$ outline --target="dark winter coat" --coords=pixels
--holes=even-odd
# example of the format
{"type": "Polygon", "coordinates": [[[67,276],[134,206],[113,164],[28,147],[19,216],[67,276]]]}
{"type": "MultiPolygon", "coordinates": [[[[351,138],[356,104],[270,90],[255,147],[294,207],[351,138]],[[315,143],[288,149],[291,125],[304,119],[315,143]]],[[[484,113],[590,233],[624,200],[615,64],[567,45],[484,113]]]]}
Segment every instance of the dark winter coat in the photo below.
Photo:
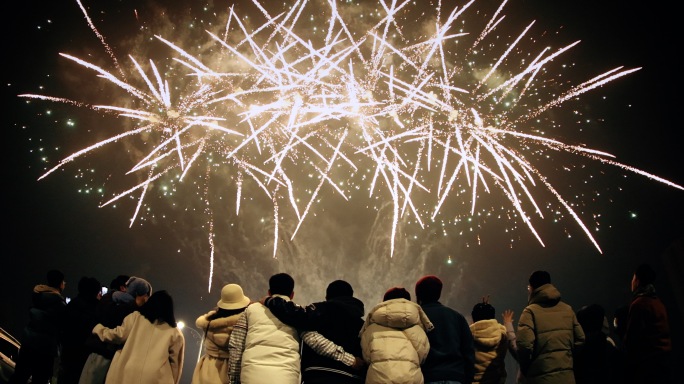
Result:
{"type": "Polygon", "coordinates": [[[467,321],[463,315],[458,312],[436,301],[427,303],[421,303],[421,307],[434,326],[433,330],[427,333],[430,344],[430,350],[426,360],[421,367],[425,382],[440,381],[458,381],[464,383],[469,383],[473,380],[474,374],[475,351],[473,337],[467,321]]]}
{"type": "Polygon", "coordinates": [[[628,314],[624,340],[624,345],[626,349],[628,362],[627,366],[629,382],[636,383],[649,382],[665,382],[669,380],[670,370],[669,360],[672,348],[668,316],[666,309],[661,300],[656,295],[652,284],[645,287],[639,287],[635,293],[628,314]]]}
{"type": "MultiPolygon", "coordinates": [[[[113,291],[102,297],[96,307],[96,324],[99,323],[108,328],[114,328],[122,324],[125,317],[129,314],[138,309],[134,298],[128,293],[117,291],[113,291]]],[[[105,342],[100,340],[97,335],[90,334],[86,342],[86,345],[90,352],[97,353],[111,360],[117,350],[121,348],[121,345],[105,342]]]]}
{"type": "Polygon", "coordinates": [[[585,340],[585,336],[573,310],[569,305],[561,301],[561,293],[551,284],[545,284],[532,291],[528,305],[521,314],[518,325],[517,339],[518,353],[521,370],[526,378],[526,383],[535,384],[574,384],[573,361],[573,354],[575,349],[583,344],[585,340]]]}
{"type": "Polygon", "coordinates": [[[96,307],[99,301],[96,297],[85,297],[79,295],[70,301],[66,306],[64,320],[62,351],[60,362],[61,366],[60,378],[59,379],[60,384],[78,383],[79,378],[83,367],[91,350],[85,344],[90,335],[93,328],[97,323],[95,312],[96,307]]]}
{"type": "Polygon", "coordinates": [[[29,311],[29,320],[23,331],[21,341],[22,345],[35,350],[48,352],[57,356],[61,341],[61,333],[66,302],[60,291],[47,285],[39,284],[34,287],[32,295],[32,300],[33,304],[29,311]]]}
{"type": "MultiPolygon", "coordinates": [[[[342,296],[329,299],[325,301],[311,304],[306,307],[299,306],[292,302],[275,297],[268,300],[267,305],[273,314],[283,322],[292,325],[300,331],[316,331],[335,344],[343,348],[345,352],[358,357],[362,356],[359,333],[363,325],[364,304],[356,298],[349,296],[342,296]]],[[[365,372],[356,370],[340,362],[318,354],[305,343],[303,342],[301,362],[302,378],[303,382],[322,382],[333,383],[356,382],[363,383],[363,377],[365,372]]]]}
{"type": "Polygon", "coordinates": [[[594,384],[625,383],[625,378],[624,372],[625,366],[625,356],[616,346],[609,342],[605,334],[598,330],[597,332],[587,333],[584,345],[578,349],[573,357],[575,378],[577,384],[594,384]]]}

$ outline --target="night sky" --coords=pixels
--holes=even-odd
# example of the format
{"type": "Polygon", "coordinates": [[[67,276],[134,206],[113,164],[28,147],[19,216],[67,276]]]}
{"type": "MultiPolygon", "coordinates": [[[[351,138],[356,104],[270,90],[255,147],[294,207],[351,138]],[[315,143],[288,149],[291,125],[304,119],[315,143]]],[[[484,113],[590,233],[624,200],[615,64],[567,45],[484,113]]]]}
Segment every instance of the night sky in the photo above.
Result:
{"type": "MultiPolygon", "coordinates": [[[[151,189],[135,223],[129,228],[140,193],[100,208],[107,200],[135,185],[124,174],[149,152],[154,135],[111,144],[74,160],[38,182],[38,178],[66,156],[130,126],[130,120],[63,103],[19,98],[25,93],[62,97],[90,104],[114,104],[112,83],[96,78],[96,73],[58,55],[65,52],[117,73],[108,54],[89,26],[75,0],[17,2],[12,12],[5,12],[4,35],[10,51],[4,54],[5,139],[4,144],[6,222],[1,286],[5,304],[0,316],[0,325],[18,336],[25,320],[32,286],[43,282],[47,269],[61,268],[67,276],[66,296],[74,296],[80,276],[96,276],[105,286],[119,273],[147,278],[156,290],[167,289],[175,299],[177,318],[194,326],[194,319],[215,306],[222,284],[238,282],[253,301],[266,294],[268,276],[285,271],[296,277],[295,301],[303,304],[324,299],[325,286],[334,279],[348,279],[369,310],[394,285],[410,288],[424,274],[438,274],[445,283],[442,301],[467,315],[482,295],[489,295],[498,313],[510,307],[518,314],[525,305],[527,278],[534,269],[548,270],[565,301],[577,309],[592,303],[602,304],[608,313],[628,302],[631,273],[640,262],[650,261],[660,273],[655,285],[668,306],[673,324],[682,324],[682,242],[684,238],[684,191],[623,169],[559,151],[528,154],[543,175],[573,204],[601,248],[601,254],[568,214],[554,216],[553,196],[538,196],[546,217],[533,219],[543,246],[519,219],[510,219],[511,205],[502,194],[482,194],[478,201],[481,214],[466,220],[461,206],[470,207],[469,193],[453,194],[441,210],[445,213],[422,229],[413,220],[401,220],[393,254],[390,254],[391,207],[381,193],[371,199],[365,192],[346,201],[330,188],[325,188],[292,242],[289,238],[297,223],[287,205],[281,204],[277,258],[273,258],[273,206],[257,185],[245,183],[239,215],[235,213],[235,175],[225,168],[211,175],[200,170],[164,192],[164,179],[151,189]],[[211,292],[207,292],[210,279],[210,224],[213,228],[214,260],[211,292]]],[[[684,186],[680,132],[682,76],[677,59],[682,34],[677,28],[675,4],[628,6],[623,2],[516,0],[505,5],[501,39],[509,42],[533,20],[537,20],[528,35],[558,48],[580,39],[581,43],[550,65],[538,79],[552,79],[563,91],[618,66],[641,69],[544,112],[518,130],[544,131],[553,139],[612,153],[617,161],[684,186]]],[[[196,33],[225,26],[229,3],[160,1],[84,1],[90,17],[131,79],[130,52],[144,65],[149,57],[159,63],[179,55],[149,36],[159,34],[189,51],[217,43],[196,33]]],[[[471,6],[466,27],[498,9],[499,1],[480,1],[471,6]]],[[[250,1],[237,1],[235,11],[258,20],[259,12],[250,1]]],[[[527,96],[527,103],[549,98],[544,94],[527,96]]],[[[194,342],[187,352],[190,361],[197,355],[194,342]]],[[[676,338],[683,341],[681,328],[673,330],[676,338]]],[[[520,47],[532,47],[527,40],[520,47]]]]}

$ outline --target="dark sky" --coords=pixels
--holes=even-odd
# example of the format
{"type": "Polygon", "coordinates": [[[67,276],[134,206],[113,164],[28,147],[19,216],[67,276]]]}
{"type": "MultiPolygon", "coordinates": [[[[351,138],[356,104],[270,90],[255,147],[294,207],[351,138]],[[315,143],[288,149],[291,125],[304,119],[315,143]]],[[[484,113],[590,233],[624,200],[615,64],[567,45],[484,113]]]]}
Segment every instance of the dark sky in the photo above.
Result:
{"type": "MultiPolygon", "coordinates": [[[[494,195],[480,199],[494,216],[474,218],[475,225],[430,225],[424,230],[409,222],[400,227],[394,254],[390,258],[388,222],[382,199],[354,196],[348,203],[328,188],[292,242],[288,238],[296,223],[286,218],[281,222],[277,259],[273,258],[273,208],[257,187],[245,188],[240,215],[235,215],[234,179],[229,170],[213,174],[211,216],[200,198],[209,176],[199,172],[167,194],[151,191],[136,223],[129,229],[138,195],[99,209],[99,205],[132,186],[122,175],[143,156],[144,139],[110,146],[74,161],[39,181],[41,174],[71,153],[126,127],[126,119],[107,116],[74,106],[46,101],[27,101],[16,96],[25,92],[63,97],[86,103],[105,103],[113,87],[94,73],[58,55],[62,51],[118,73],[74,0],[17,2],[15,11],[5,13],[5,110],[5,200],[7,204],[1,285],[5,298],[0,325],[17,335],[26,317],[32,285],[42,282],[48,268],[62,269],[67,275],[67,296],[74,296],[79,277],[93,275],[106,285],[120,272],[147,278],[155,289],[167,289],[175,297],[177,317],[193,324],[196,317],[214,306],[223,283],[239,282],[249,297],[256,300],[266,293],[268,276],[284,270],[296,278],[296,302],[322,301],[326,284],[339,277],[350,281],[369,310],[392,285],[412,286],[417,279],[428,272],[440,275],[445,282],[444,302],[467,314],[481,296],[488,294],[499,312],[509,307],[518,313],[525,306],[527,277],[534,269],[547,269],[566,300],[576,309],[596,301],[610,312],[628,300],[631,273],[639,262],[652,262],[660,273],[657,285],[676,319],[682,320],[675,293],[682,283],[682,269],[672,268],[665,254],[682,260],[684,191],[606,164],[553,151],[529,158],[548,159],[537,166],[559,192],[575,205],[603,251],[599,253],[567,213],[557,224],[552,213],[534,224],[545,246],[541,245],[522,222],[507,219],[511,203],[494,195]],[[214,264],[211,292],[207,292],[210,276],[209,222],[214,224],[214,264]]],[[[502,24],[517,34],[533,20],[537,21],[528,35],[554,45],[553,50],[580,39],[581,43],[555,62],[570,65],[572,71],[550,64],[548,71],[564,72],[555,82],[565,89],[618,66],[641,69],[552,109],[519,129],[551,132],[551,138],[608,152],[618,161],[684,186],[680,133],[682,74],[678,69],[677,48],[682,43],[673,5],[631,7],[620,1],[570,1],[520,0],[507,3],[502,24]]],[[[203,2],[125,1],[84,2],[92,19],[124,67],[129,69],[128,48],[139,47],[140,62],[174,56],[171,50],[145,38],[156,32],[189,50],[212,42],[190,38],[191,33],[225,23],[228,3],[207,4],[212,13],[203,11],[203,2]]],[[[465,26],[497,8],[499,1],[476,2],[465,26]]],[[[453,197],[443,208],[449,215],[470,202],[468,193],[453,197]]],[[[251,2],[237,2],[236,11],[259,16],[251,2]]],[[[554,199],[541,198],[542,209],[553,212],[545,203],[554,199]]],[[[522,50],[533,43],[525,39],[522,50]]]]}

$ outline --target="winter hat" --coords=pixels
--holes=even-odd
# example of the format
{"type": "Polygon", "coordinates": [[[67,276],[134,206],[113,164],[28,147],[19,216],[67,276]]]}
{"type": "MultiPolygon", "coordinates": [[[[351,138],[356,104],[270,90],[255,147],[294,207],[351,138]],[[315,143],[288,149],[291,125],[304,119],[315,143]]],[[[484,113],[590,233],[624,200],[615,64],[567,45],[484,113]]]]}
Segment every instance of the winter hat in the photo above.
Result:
{"type": "Polygon", "coordinates": [[[221,293],[221,300],[218,301],[217,306],[220,308],[229,310],[247,307],[250,303],[250,299],[244,295],[243,290],[239,285],[235,284],[227,284],[222,288],[221,293]]]}
{"type": "Polygon", "coordinates": [[[416,284],[415,289],[416,299],[423,302],[429,302],[438,301],[441,295],[443,284],[441,280],[437,276],[431,275],[426,275],[419,280],[416,284]]]}
{"type": "Polygon", "coordinates": [[[326,290],[326,299],[330,299],[343,296],[353,296],[353,289],[351,285],[347,282],[343,280],[335,280],[329,284],[326,290]]]}
{"type": "Polygon", "coordinates": [[[127,288],[126,292],[135,298],[136,297],[146,295],[152,295],[152,288],[149,282],[144,279],[138,277],[132,276],[126,283],[127,288]]]}
{"type": "Polygon", "coordinates": [[[411,298],[410,294],[405,288],[401,287],[394,287],[392,288],[391,288],[384,294],[383,301],[402,298],[407,300],[411,300],[411,298]]]}
{"type": "Polygon", "coordinates": [[[529,285],[533,290],[542,286],[543,285],[551,283],[550,275],[547,271],[543,271],[539,270],[532,273],[529,279],[529,285]]]}

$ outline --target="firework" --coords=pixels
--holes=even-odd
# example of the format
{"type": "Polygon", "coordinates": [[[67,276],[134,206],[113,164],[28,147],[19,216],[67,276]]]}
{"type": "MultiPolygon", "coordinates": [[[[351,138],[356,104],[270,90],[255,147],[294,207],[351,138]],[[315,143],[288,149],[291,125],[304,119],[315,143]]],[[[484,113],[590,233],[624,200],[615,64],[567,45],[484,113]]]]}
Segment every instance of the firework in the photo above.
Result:
{"type": "MultiPolygon", "coordinates": [[[[19,96],[93,109],[132,120],[131,128],[69,155],[45,172],[42,178],[82,156],[111,143],[144,135],[147,148],[128,173],[141,175],[137,184],[106,199],[102,206],[139,192],[131,226],[138,216],[151,186],[163,177],[181,186],[189,175],[202,175],[201,182],[208,183],[217,168],[226,168],[235,189],[235,212],[240,213],[244,183],[252,183],[273,203],[274,237],[273,257],[277,257],[278,221],[287,214],[298,223],[289,238],[293,240],[304,221],[327,194],[337,194],[346,201],[359,192],[388,202],[392,205],[391,254],[400,223],[411,221],[423,228],[447,212],[450,217],[475,214],[484,195],[506,200],[513,220],[522,222],[543,246],[533,220],[544,218],[543,200],[549,196],[570,216],[600,253],[600,247],[576,210],[538,165],[548,155],[564,152],[631,171],[679,189],[684,187],[614,160],[611,154],[582,145],[562,142],[539,132],[540,119],[548,110],[639,69],[618,67],[569,86],[553,75],[554,64],[579,43],[575,42],[555,48],[528,46],[535,22],[522,26],[516,34],[502,33],[504,1],[489,17],[477,10],[475,0],[446,9],[440,1],[428,8],[410,1],[380,0],[373,10],[359,16],[358,4],[340,5],[334,0],[312,2],[301,0],[280,10],[252,0],[250,18],[230,7],[223,17],[222,30],[207,30],[201,52],[158,34],[154,38],[165,45],[178,69],[161,71],[153,60],[139,61],[137,52],[130,53],[130,71],[115,55],[78,0],[89,26],[100,40],[112,64],[111,71],[69,54],[61,54],[127,94],[126,100],[110,105],[96,105],[56,96],[25,94],[19,96]],[[468,206],[465,212],[453,213],[462,205],[468,206]]],[[[209,223],[213,262],[213,218],[209,223]]]]}

